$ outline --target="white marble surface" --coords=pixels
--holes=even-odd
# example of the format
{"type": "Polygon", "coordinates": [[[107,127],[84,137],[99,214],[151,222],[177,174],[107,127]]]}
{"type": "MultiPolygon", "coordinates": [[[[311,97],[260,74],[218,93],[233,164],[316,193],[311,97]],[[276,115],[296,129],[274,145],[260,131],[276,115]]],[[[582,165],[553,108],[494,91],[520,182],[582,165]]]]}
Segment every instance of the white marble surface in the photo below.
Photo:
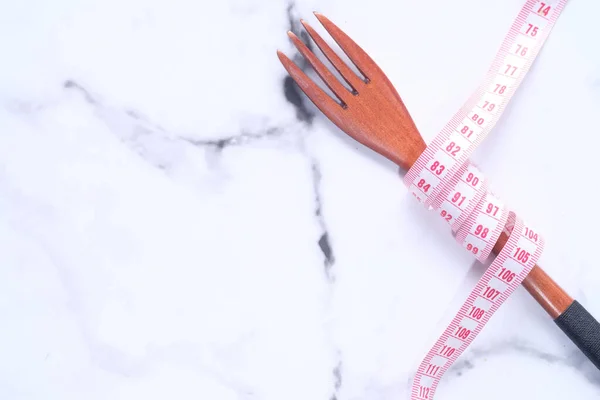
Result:
{"type": "MultiPolygon", "coordinates": [[[[456,242],[435,215],[422,209],[406,192],[394,165],[360,146],[336,129],[301,96],[293,105],[284,90],[285,72],[274,55],[277,48],[295,55],[285,33],[302,16],[323,32],[310,11],[323,11],[372,55],[399,90],[424,137],[429,141],[479,83],[499,44],[523,1],[439,0],[432,1],[250,0],[69,0],[45,1],[23,0],[0,5],[0,399],[75,399],[338,400],[407,398],[410,378],[450,301],[464,297],[483,269],[456,242]]],[[[600,4],[595,0],[571,0],[529,75],[495,130],[473,157],[509,204],[544,233],[548,245],[540,264],[593,314],[600,316],[600,273],[596,253],[600,216],[596,200],[584,200],[583,192],[597,193],[600,95],[600,4]]],[[[597,399],[600,394],[600,375],[525,291],[519,288],[445,378],[436,399],[597,399]]]]}

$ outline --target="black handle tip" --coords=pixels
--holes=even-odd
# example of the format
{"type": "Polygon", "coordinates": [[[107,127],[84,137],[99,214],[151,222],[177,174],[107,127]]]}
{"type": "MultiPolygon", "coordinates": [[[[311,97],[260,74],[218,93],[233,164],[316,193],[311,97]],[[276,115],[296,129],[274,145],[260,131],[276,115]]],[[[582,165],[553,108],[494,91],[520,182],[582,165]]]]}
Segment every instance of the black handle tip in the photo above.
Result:
{"type": "Polygon", "coordinates": [[[588,358],[599,370],[600,368],[600,324],[580,303],[575,300],[559,317],[554,320],[558,326],[588,358]]]}

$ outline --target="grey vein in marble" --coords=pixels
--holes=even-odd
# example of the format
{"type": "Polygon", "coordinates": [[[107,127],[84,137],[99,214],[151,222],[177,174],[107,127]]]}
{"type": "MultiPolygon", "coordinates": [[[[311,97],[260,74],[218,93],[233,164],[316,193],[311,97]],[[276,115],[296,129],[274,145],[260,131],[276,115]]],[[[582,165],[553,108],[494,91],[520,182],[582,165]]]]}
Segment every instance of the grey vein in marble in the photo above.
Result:
{"type": "MultiPolygon", "coordinates": [[[[296,108],[296,115],[297,119],[310,125],[311,125],[315,116],[314,112],[309,109],[306,104],[307,100],[295,82],[291,77],[286,75],[283,82],[285,99],[289,102],[296,108]]],[[[296,15],[295,8],[295,3],[293,0],[289,2],[287,10],[289,25],[290,25],[289,30],[303,39],[303,41],[312,52],[313,48],[311,40],[310,42],[307,32],[300,28],[300,24],[298,22],[300,18],[296,15]]],[[[307,61],[297,52],[292,59],[304,72],[308,66],[307,61]]]]}
{"type": "Polygon", "coordinates": [[[238,134],[226,136],[218,139],[206,140],[193,139],[184,135],[172,134],[137,111],[131,110],[112,110],[100,101],[98,96],[92,95],[90,91],[78,82],[72,80],[68,80],[63,83],[65,88],[79,91],[87,102],[95,107],[106,124],[115,125],[124,120],[129,125],[129,131],[120,129],[118,135],[124,140],[142,157],[161,169],[167,169],[173,161],[167,160],[156,152],[152,152],[152,147],[143,139],[151,136],[153,140],[159,140],[161,149],[168,148],[176,152],[180,151],[175,146],[186,144],[208,147],[214,149],[217,154],[227,147],[245,145],[264,139],[283,135],[286,129],[281,127],[269,127],[259,132],[242,132],[238,134]]]}
{"type": "MultiPolygon", "coordinates": [[[[311,159],[311,165],[315,204],[315,216],[322,231],[318,244],[324,256],[324,266],[326,279],[333,285],[335,281],[335,277],[333,267],[335,263],[334,251],[331,244],[330,237],[325,218],[322,211],[323,207],[321,192],[321,185],[322,173],[317,159],[309,154],[305,154],[311,159]]],[[[296,110],[296,117],[301,123],[305,123],[310,128],[315,117],[314,113],[307,105],[308,99],[289,75],[286,75],[283,81],[283,88],[284,96],[288,102],[294,106],[296,110]]],[[[287,10],[289,25],[289,30],[298,35],[312,52],[313,50],[312,43],[308,36],[306,31],[301,28],[299,23],[300,17],[296,15],[295,2],[292,0],[289,4],[287,10]]],[[[338,361],[333,371],[334,383],[333,393],[330,400],[337,400],[342,383],[342,368],[341,351],[337,349],[337,355],[338,361]]],[[[293,57],[293,61],[305,72],[310,65],[297,51],[293,57]]]]}
{"type": "Polygon", "coordinates": [[[575,351],[567,357],[560,357],[550,353],[541,350],[527,343],[522,342],[517,338],[513,338],[495,345],[489,348],[484,348],[473,346],[468,353],[463,355],[461,359],[454,363],[448,371],[449,373],[448,377],[460,377],[468,371],[476,367],[476,364],[487,358],[509,353],[516,353],[525,357],[542,360],[547,363],[563,365],[567,367],[572,368],[583,374],[590,383],[596,386],[600,387],[600,377],[595,369],[588,369],[589,360],[579,351],[575,351]]]}
{"type": "MultiPolygon", "coordinates": [[[[258,140],[283,136],[287,131],[286,127],[271,127],[259,132],[242,132],[217,139],[208,140],[195,139],[178,134],[173,134],[138,111],[113,109],[103,103],[100,97],[75,80],[66,80],[63,85],[66,90],[74,90],[81,94],[86,102],[95,108],[96,113],[115,133],[125,143],[142,158],[161,170],[170,170],[179,158],[166,156],[164,154],[179,153],[182,145],[192,145],[212,149],[215,157],[228,147],[248,145],[258,140]],[[127,125],[124,129],[120,126],[121,122],[127,125]]],[[[310,161],[311,173],[313,183],[315,207],[315,218],[323,231],[317,243],[323,255],[324,270],[327,281],[333,284],[335,280],[333,269],[335,258],[325,220],[322,211],[323,206],[320,190],[322,174],[317,159],[305,150],[302,151],[310,161]]],[[[306,105],[308,100],[293,80],[287,74],[283,81],[283,96],[296,110],[296,119],[310,129],[316,114],[306,105]]],[[[112,355],[111,360],[99,361],[107,370],[120,373],[126,376],[137,374],[135,365],[143,365],[139,360],[123,360],[123,354],[118,355],[111,351],[107,351],[112,355]]],[[[301,37],[312,50],[312,46],[305,31],[298,25],[299,18],[295,13],[295,2],[290,2],[287,11],[291,30],[301,37]]],[[[332,372],[334,380],[332,399],[336,399],[342,383],[342,363],[339,358],[337,364],[332,372]]],[[[297,52],[293,60],[305,71],[309,65],[297,52]]]]}

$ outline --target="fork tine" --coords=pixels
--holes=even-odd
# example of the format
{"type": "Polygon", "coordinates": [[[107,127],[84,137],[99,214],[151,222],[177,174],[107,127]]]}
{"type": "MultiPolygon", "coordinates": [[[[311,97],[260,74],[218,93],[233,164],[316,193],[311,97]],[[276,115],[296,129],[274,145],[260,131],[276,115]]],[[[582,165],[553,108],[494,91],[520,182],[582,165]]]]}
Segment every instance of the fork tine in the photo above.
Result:
{"type": "Polygon", "coordinates": [[[293,43],[299,51],[310,64],[322,80],[344,105],[347,104],[350,93],[332,73],[314,54],[293,32],[289,31],[288,34],[293,43]]]}
{"type": "Polygon", "coordinates": [[[331,48],[323,39],[306,21],[301,19],[301,22],[310,36],[314,41],[326,57],[350,86],[351,86],[356,93],[363,83],[364,86],[364,81],[355,74],[346,64],[331,48]]]}
{"type": "Polygon", "coordinates": [[[366,78],[368,83],[375,74],[382,74],[381,70],[366,52],[359,46],[346,34],[338,27],[326,17],[318,12],[313,13],[344,52],[366,78]]]}
{"type": "Polygon", "coordinates": [[[335,101],[317,85],[292,61],[282,52],[278,50],[277,54],[284,67],[292,78],[298,85],[300,88],[319,109],[323,113],[334,122],[341,122],[340,117],[340,113],[344,111],[341,105],[335,101]]]}

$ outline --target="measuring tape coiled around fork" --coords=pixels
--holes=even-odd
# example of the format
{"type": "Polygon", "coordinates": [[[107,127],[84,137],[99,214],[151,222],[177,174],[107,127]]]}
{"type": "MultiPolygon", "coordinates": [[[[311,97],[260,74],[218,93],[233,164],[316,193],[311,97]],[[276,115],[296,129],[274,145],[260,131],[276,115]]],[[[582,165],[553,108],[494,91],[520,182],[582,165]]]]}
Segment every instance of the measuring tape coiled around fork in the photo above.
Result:
{"type": "Polygon", "coordinates": [[[482,262],[487,259],[502,232],[508,235],[506,244],[480,279],[450,323],[421,362],[413,379],[411,400],[432,400],[442,376],[477,336],[494,313],[522,282],[538,260],[543,250],[544,241],[540,234],[525,223],[492,192],[486,179],[479,169],[468,158],[492,129],[528,71],[568,0],[527,0],[505,38],[491,66],[483,83],[433,140],[405,176],[404,181],[410,192],[429,209],[438,213],[456,234],[456,240],[482,262]]]}

